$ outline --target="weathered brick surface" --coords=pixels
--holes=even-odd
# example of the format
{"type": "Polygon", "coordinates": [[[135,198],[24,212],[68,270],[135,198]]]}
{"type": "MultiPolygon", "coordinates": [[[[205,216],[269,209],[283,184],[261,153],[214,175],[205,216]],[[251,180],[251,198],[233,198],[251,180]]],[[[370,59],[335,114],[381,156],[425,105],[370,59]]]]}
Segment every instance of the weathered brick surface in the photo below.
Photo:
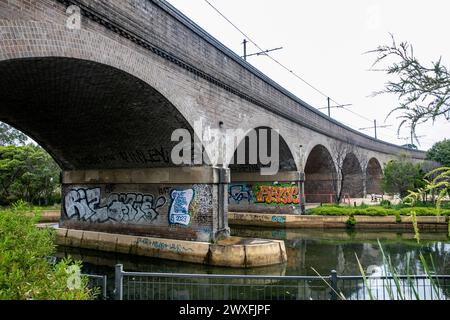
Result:
{"type": "MultiPolygon", "coordinates": [[[[363,176],[366,171],[367,159],[376,158],[380,165],[396,157],[403,149],[357,133],[313,111],[301,101],[279,87],[194,25],[162,0],[91,1],[23,0],[0,1],[0,104],[0,119],[24,131],[48,150],[64,169],[112,169],[172,166],[169,154],[174,144],[169,138],[174,128],[185,128],[193,132],[194,122],[203,119],[206,125],[216,128],[221,121],[224,129],[239,127],[246,131],[258,127],[278,128],[283,141],[282,163],[290,163],[289,170],[303,171],[313,148],[319,144],[329,151],[336,139],[351,139],[361,147],[359,165],[363,176]],[[69,15],[65,12],[68,2],[81,4],[84,11],[81,30],[69,30],[66,25],[69,15]]],[[[327,191],[320,181],[313,179],[312,191],[327,191]]],[[[423,159],[424,153],[411,151],[412,158],[423,159]]],[[[330,171],[311,171],[310,178],[317,173],[330,175],[330,171]]],[[[370,182],[369,189],[374,191],[376,186],[370,182]]],[[[200,137],[204,132],[194,132],[200,137]]]]}

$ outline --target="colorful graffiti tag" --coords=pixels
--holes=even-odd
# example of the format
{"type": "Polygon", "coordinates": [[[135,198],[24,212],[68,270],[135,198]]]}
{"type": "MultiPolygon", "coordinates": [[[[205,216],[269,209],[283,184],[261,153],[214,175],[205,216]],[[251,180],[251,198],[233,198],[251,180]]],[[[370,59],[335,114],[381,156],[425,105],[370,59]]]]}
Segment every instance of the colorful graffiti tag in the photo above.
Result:
{"type": "Polygon", "coordinates": [[[172,201],[169,212],[169,223],[172,224],[189,225],[191,218],[189,212],[189,206],[194,196],[194,189],[188,189],[186,190],[173,190],[170,194],[172,201]]]}
{"type": "Polygon", "coordinates": [[[300,204],[299,190],[298,186],[288,184],[266,185],[258,184],[254,186],[255,203],[260,203],[282,205],[300,204]]]}
{"type": "Polygon", "coordinates": [[[269,183],[260,183],[253,185],[251,184],[241,183],[239,184],[231,184],[228,188],[228,200],[229,204],[237,205],[244,204],[255,204],[278,205],[295,205],[300,204],[301,197],[299,193],[299,188],[296,184],[284,183],[279,184],[269,183]]]}
{"type": "Polygon", "coordinates": [[[234,203],[239,204],[241,201],[246,200],[250,204],[253,200],[253,196],[252,187],[246,184],[238,184],[236,185],[229,185],[228,189],[229,197],[229,203],[233,202],[234,203]]]}

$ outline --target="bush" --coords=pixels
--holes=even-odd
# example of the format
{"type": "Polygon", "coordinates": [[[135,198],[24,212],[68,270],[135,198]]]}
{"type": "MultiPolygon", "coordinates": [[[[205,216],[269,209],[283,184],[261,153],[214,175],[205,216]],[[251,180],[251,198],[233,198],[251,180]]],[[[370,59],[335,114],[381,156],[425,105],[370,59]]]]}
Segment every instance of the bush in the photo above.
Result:
{"type": "Polygon", "coordinates": [[[380,206],[384,207],[385,208],[390,208],[391,206],[391,202],[388,200],[383,200],[380,202],[380,206]]]}
{"type": "Polygon", "coordinates": [[[406,216],[411,215],[411,211],[415,211],[417,216],[435,216],[439,214],[443,216],[450,216],[450,209],[441,209],[439,213],[437,209],[432,207],[411,207],[391,208],[387,208],[379,206],[373,206],[368,208],[354,207],[323,207],[313,208],[309,210],[309,213],[313,215],[343,216],[361,215],[368,216],[406,216]]]}
{"type": "Polygon", "coordinates": [[[79,277],[79,282],[75,287],[68,285],[74,278],[66,271],[81,268],[81,263],[66,259],[52,266],[47,259],[54,254],[55,247],[54,242],[54,232],[49,229],[39,229],[34,226],[39,220],[39,214],[31,216],[27,214],[23,203],[19,203],[10,210],[0,211],[0,299],[11,299],[18,300],[24,299],[31,300],[56,299],[60,300],[85,299],[94,299],[97,293],[87,288],[87,277],[79,277]]]}
{"type": "Polygon", "coordinates": [[[346,222],[347,228],[350,229],[354,228],[355,224],[356,226],[356,221],[353,215],[350,215],[347,221],[346,222]]]}

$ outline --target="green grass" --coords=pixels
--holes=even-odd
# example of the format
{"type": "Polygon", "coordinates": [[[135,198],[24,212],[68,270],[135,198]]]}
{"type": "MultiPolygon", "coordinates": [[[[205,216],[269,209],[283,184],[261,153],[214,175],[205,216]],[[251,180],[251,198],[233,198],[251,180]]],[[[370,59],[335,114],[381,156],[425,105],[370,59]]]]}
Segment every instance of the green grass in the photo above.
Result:
{"type": "MultiPolygon", "coordinates": [[[[28,211],[33,212],[52,211],[56,211],[61,210],[61,205],[59,204],[50,205],[46,206],[38,206],[26,204],[24,206],[28,211]]],[[[0,206],[0,211],[7,211],[12,209],[12,206],[0,206]]]]}
{"type": "Polygon", "coordinates": [[[450,216],[450,209],[441,209],[439,214],[437,209],[433,207],[407,207],[397,208],[393,207],[389,208],[379,206],[365,207],[350,207],[336,206],[325,206],[309,209],[306,213],[313,215],[340,216],[355,216],[359,215],[370,216],[407,216],[411,215],[411,211],[415,211],[417,216],[435,216],[439,215],[446,216],[450,216]]]}

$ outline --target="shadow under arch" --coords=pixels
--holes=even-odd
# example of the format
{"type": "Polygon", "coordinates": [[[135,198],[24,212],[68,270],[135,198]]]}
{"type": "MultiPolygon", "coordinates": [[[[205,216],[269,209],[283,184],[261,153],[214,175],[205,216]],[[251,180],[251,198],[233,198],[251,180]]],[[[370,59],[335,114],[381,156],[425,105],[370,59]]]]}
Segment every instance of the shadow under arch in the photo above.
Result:
{"type": "Polygon", "coordinates": [[[383,175],[383,171],[381,166],[379,162],[376,158],[372,158],[368,161],[366,171],[366,190],[367,194],[380,194],[382,193],[381,184],[381,180],[383,175]]]}
{"type": "Polygon", "coordinates": [[[233,156],[228,165],[230,172],[260,172],[261,168],[266,168],[271,165],[261,162],[260,153],[264,154],[263,150],[260,150],[260,146],[264,144],[262,133],[264,130],[267,134],[267,138],[266,143],[267,151],[266,155],[278,163],[278,171],[297,171],[297,167],[293,156],[289,147],[281,134],[269,127],[261,126],[247,131],[239,142],[237,147],[234,151],[233,156]],[[272,143],[278,143],[278,154],[272,154],[272,143]],[[271,141],[272,133],[275,138],[275,141],[271,141]],[[237,153],[242,150],[241,154],[237,153]]]}
{"type": "Polygon", "coordinates": [[[313,203],[330,203],[335,201],[336,187],[337,180],[336,179],[336,169],[331,155],[328,149],[324,146],[319,144],[312,149],[308,156],[305,167],[305,194],[306,202],[313,203]]]}
{"type": "Polygon", "coordinates": [[[355,154],[351,153],[348,153],[343,161],[341,172],[342,172],[342,196],[347,194],[351,197],[356,198],[362,198],[364,195],[364,178],[362,169],[359,161],[355,154]]]}
{"type": "Polygon", "coordinates": [[[189,131],[193,142],[194,130],[186,119],[170,101],[147,83],[128,73],[111,66],[92,61],[65,57],[39,57],[14,59],[0,61],[0,106],[0,120],[24,132],[48,151],[63,170],[116,169],[163,167],[177,166],[171,160],[171,150],[178,142],[171,142],[172,132],[177,129],[185,129],[189,131]]]}

